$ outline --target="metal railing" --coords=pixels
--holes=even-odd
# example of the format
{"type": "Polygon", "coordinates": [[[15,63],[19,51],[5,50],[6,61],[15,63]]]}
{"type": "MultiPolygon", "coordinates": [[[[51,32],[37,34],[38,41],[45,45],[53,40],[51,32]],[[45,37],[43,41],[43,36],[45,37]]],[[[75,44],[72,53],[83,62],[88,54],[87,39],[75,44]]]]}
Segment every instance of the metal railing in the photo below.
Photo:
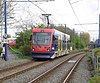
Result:
{"type": "Polygon", "coordinates": [[[93,48],[92,53],[92,61],[95,73],[96,76],[100,75],[99,74],[98,72],[99,66],[98,67],[99,62],[98,57],[99,56],[95,55],[94,50],[93,48]]]}

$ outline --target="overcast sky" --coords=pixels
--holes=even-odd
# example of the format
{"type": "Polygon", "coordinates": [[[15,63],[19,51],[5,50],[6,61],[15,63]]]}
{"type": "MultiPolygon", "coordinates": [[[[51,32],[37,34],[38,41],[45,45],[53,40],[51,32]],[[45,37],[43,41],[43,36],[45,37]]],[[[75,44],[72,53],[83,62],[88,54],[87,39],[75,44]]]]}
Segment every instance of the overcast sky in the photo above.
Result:
{"type": "Polygon", "coordinates": [[[25,3],[27,2],[22,3],[18,2],[16,8],[15,6],[15,11],[16,15],[15,15],[17,19],[20,19],[21,17],[25,20],[29,20],[30,18],[30,20],[35,19],[34,21],[38,23],[39,15],[41,18],[41,14],[47,13],[49,14],[53,14],[50,17],[50,21],[51,19],[53,23],[58,24],[66,24],[69,28],[74,29],[75,29],[75,31],[79,33],[79,32],[86,31],[84,32],[89,32],[91,36],[91,40],[98,38],[98,34],[99,24],[86,24],[89,23],[99,23],[99,15],[100,11],[99,7],[100,3],[100,0],[70,0],[70,4],[68,0],[54,0],[56,1],[42,2],[38,2],[40,3],[34,2],[34,4],[30,3],[31,2],[25,3]],[[81,25],[77,25],[79,24],[80,21],[80,24],[84,24],[85,22],[85,25],[79,26],[81,25]],[[41,8],[42,9],[40,9],[34,5],[35,4],[41,8]],[[74,10],[74,12],[72,11],[74,10]],[[44,10],[45,12],[43,12],[44,10]],[[76,17],[75,15],[76,13],[76,17]],[[73,10],[72,9],[73,7],[73,10]]]}

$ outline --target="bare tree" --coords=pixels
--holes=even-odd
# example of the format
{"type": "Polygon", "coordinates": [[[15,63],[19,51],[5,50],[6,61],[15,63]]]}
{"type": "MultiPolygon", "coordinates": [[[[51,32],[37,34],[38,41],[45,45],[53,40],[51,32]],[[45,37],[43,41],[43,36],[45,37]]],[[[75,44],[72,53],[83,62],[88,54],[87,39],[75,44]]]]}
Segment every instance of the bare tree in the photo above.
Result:
{"type": "MultiPolygon", "coordinates": [[[[43,20],[42,15],[41,16],[39,14],[34,11],[34,9],[32,10],[32,8],[30,8],[30,5],[27,3],[27,4],[25,4],[25,6],[22,6],[20,8],[21,11],[20,11],[20,14],[18,14],[18,18],[19,18],[19,20],[17,19],[18,21],[17,25],[16,25],[16,29],[18,29],[19,31],[25,31],[25,30],[33,28],[34,26],[36,26],[44,22],[42,20],[43,20]],[[21,13],[21,12],[23,12],[21,13]],[[23,13],[23,14],[22,14],[23,13]]],[[[24,4],[23,4],[24,5],[24,4]]],[[[19,12],[19,11],[18,12],[19,12]]]]}
{"type": "MultiPolygon", "coordinates": [[[[13,17],[14,13],[13,14],[14,10],[14,3],[13,5],[12,0],[7,0],[6,4],[7,8],[6,6],[7,10],[6,8],[7,12],[6,14],[7,16],[7,28],[8,28],[10,24],[10,27],[12,23],[13,25],[14,21],[11,19],[15,18],[13,17]]],[[[2,41],[2,38],[4,30],[4,0],[0,0],[0,34],[1,32],[0,36],[2,37],[0,37],[2,41]]]]}
{"type": "Polygon", "coordinates": [[[4,18],[3,13],[3,0],[0,0],[0,34],[1,32],[0,37],[2,41],[2,36],[3,24],[4,19],[3,16],[4,18]]]}

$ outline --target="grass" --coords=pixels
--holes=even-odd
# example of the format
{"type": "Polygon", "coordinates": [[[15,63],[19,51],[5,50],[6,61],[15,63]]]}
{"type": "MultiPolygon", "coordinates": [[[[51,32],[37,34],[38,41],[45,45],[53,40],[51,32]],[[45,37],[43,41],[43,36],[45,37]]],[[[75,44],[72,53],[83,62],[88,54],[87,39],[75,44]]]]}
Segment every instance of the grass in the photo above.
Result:
{"type": "Polygon", "coordinates": [[[9,51],[13,54],[17,54],[17,58],[18,57],[17,59],[30,59],[33,57],[30,55],[23,55],[20,51],[20,49],[18,49],[14,46],[10,47],[9,46],[9,51]]]}
{"type": "Polygon", "coordinates": [[[20,57],[22,59],[32,59],[32,56],[27,56],[29,55],[20,57]]]}
{"type": "Polygon", "coordinates": [[[88,82],[89,83],[100,83],[100,76],[95,76],[91,78],[90,79],[88,82]]]}
{"type": "Polygon", "coordinates": [[[18,49],[14,46],[10,46],[9,49],[9,51],[13,54],[20,53],[20,50],[18,49]]]}

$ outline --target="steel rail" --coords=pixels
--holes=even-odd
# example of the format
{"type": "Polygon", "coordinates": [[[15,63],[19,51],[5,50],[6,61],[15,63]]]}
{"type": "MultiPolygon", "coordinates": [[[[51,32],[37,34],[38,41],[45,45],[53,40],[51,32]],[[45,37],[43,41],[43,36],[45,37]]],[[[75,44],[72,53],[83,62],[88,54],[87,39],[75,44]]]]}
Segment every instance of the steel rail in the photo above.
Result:
{"type": "Polygon", "coordinates": [[[37,65],[27,68],[17,72],[12,73],[8,75],[1,78],[0,79],[0,83],[5,80],[9,79],[13,77],[21,74],[33,69],[34,68],[35,68],[44,64],[48,63],[50,61],[45,61],[47,62],[43,62],[37,65]]]}
{"type": "Polygon", "coordinates": [[[29,82],[30,83],[38,83],[36,82],[42,78],[42,77],[46,76],[46,74],[50,73],[50,72],[58,67],[72,58],[77,57],[75,56],[80,55],[78,54],[76,55],[75,55],[66,59],[60,63],[55,66],[54,66],[50,69],[38,76],[29,82]]]}
{"type": "MultiPolygon", "coordinates": [[[[0,82],[4,81],[3,81],[11,78],[21,74],[33,69],[34,68],[42,65],[49,62],[49,61],[44,62],[40,64],[27,68],[17,72],[12,73],[7,75],[8,75],[0,78],[0,82]]],[[[72,56],[80,55],[79,54],[82,54],[83,52],[77,53],[72,56]]],[[[9,69],[11,69],[11,68],[7,69],[7,71],[9,71],[9,69]]],[[[56,60],[54,59],[51,61],[56,60]]],[[[4,71],[6,71],[6,69],[4,71]]],[[[18,65],[21,66],[21,65],[18,65]]],[[[3,70],[0,70],[3,71],[3,70]]],[[[57,59],[57,58],[56,58],[57,59]]],[[[59,58],[58,58],[59,59],[59,58]]],[[[16,66],[17,67],[17,66],[16,66]]],[[[13,67],[12,67],[13,68],[13,67]]]]}
{"type": "Polygon", "coordinates": [[[69,72],[66,77],[64,81],[62,82],[64,83],[68,83],[68,81],[74,71],[80,62],[85,56],[85,54],[79,58],[75,63],[73,67],[69,70],[69,72]]]}
{"type": "Polygon", "coordinates": [[[30,61],[17,65],[7,68],[0,70],[0,74],[4,72],[7,72],[12,70],[16,68],[16,69],[23,66],[27,65],[31,63],[33,63],[33,61],[30,61]]]}

